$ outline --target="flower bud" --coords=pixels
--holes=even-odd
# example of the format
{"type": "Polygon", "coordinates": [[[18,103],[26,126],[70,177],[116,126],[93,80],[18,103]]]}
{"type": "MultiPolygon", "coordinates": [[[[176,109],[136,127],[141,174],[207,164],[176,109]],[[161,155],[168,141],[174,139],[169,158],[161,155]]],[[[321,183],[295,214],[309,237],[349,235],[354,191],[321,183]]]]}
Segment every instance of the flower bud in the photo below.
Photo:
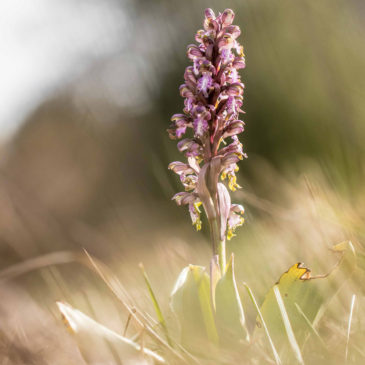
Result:
{"type": "Polygon", "coordinates": [[[179,161],[176,161],[169,164],[168,168],[176,173],[176,174],[181,175],[181,174],[185,175],[194,173],[194,170],[188,165],[179,161]]]}
{"type": "Polygon", "coordinates": [[[241,83],[233,83],[235,84],[231,84],[226,91],[229,96],[238,96],[243,94],[244,85],[241,83]]]}
{"type": "Polygon", "coordinates": [[[209,20],[215,19],[215,15],[214,11],[210,8],[206,8],[208,9],[205,9],[205,18],[209,20]]]}
{"type": "Polygon", "coordinates": [[[233,39],[237,39],[240,36],[241,32],[240,28],[239,27],[234,25],[231,25],[224,28],[224,32],[230,34],[232,34],[231,35],[233,39]]]}
{"type": "Polygon", "coordinates": [[[196,59],[194,58],[199,58],[203,57],[203,53],[202,52],[197,45],[192,44],[187,47],[187,57],[192,60],[196,59]]]}
{"type": "Polygon", "coordinates": [[[241,69],[245,68],[246,65],[245,62],[244,58],[240,57],[236,57],[233,62],[232,66],[236,69],[241,69]]]}
{"type": "Polygon", "coordinates": [[[224,129],[224,132],[222,138],[225,138],[242,133],[244,130],[244,122],[240,120],[236,120],[232,122],[224,129]]]}
{"type": "Polygon", "coordinates": [[[225,27],[231,25],[234,19],[235,14],[234,13],[231,9],[227,9],[223,12],[222,17],[222,26],[225,27]]]}
{"type": "Polygon", "coordinates": [[[180,95],[185,98],[193,98],[194,96],[193,91],[192,93],[192,89],[191,91],[186,84],[182,84],[184,85],[181,85],[179,91],[180,89],[180,95]]]}

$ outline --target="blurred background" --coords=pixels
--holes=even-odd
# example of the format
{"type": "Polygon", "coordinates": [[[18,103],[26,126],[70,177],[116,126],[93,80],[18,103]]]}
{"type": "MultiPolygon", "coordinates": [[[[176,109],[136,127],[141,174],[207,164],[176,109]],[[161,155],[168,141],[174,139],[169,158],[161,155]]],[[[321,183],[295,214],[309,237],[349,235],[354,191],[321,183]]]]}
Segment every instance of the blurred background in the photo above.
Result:
{"type": "Polygon", "coordinates": [[[350,238],[359,249],[363,246],[365,207],[364,164],[365,160],[365,21],[365,3],[361,0],[281,0],[199,1],[155,0],[34,0],[30,2],[2,0],[0,6],[0,150],[0,281],[1,301],[0,356],[6,364],[38,363],[67,364],[80,363],[79,355],[60,322],[54,301],[66,300],[119,332],[125,323],[125,315],[101,281],[78,263],[54,264],[63,260],[61,255],[46,256],[36,270],[28,260],[63,251],[80,252],[84,249],[107,264],[119,278],[139,306],[152,312],[138,267],[142,260],[166,309],[168,296],[178,272],[189,263],[208,265],[210,257],[209,237],[206,223],[201,233],[194,232],[186,209],[176,207],[170,199],[181,187],[175,175],[167,170],[168,163],[182,158],[166,132],[172,114],[181,112],[184,103],[178,92],[186,65],[186,46],[194,41],[194,33],[202,27],[204,9],[209,6],[217,12],[229,7],[235,10],[248,65],[241,75],[246,87],[244,104],[246,129],[241,139],[249,158],[241,163],[239,181],[243,189],[233,194],[233,200],[246,207],[246,222],[228,247],[235,252],[238,279],[248,281],[260,300],[267,290],[294,262],[303,261],[317,273],[323,273],[334,263],[328,249],[334,244],[350,238]]]}

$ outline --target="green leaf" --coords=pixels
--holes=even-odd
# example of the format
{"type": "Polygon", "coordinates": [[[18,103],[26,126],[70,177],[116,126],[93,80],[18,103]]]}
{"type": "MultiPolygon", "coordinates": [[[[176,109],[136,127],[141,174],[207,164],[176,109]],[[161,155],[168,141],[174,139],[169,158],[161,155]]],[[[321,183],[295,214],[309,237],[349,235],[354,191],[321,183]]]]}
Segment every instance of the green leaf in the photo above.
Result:
{"type": "Polygon", "coordinates": [[[214,320],[213,311],[210,295],[210,279],[203,266],[190,265],[182,270],[176,282],[171,295],[171,306],[179,321],[181,329],[181,341],[182,345],[192,352],[197,353],[205,352],[204,347],[208,342],[218,344],[218,336],[214,320]]]}
{"type": "Polygon", "coordinates": [[[144,355],[159,363],[166,363],[162,357],[151,350],[140,345],[129,339],[116,333],[97,322],[78,310],[73,308],[69,305],[58,301],[57,305],[63,317],[65,323],[70,332],[75,335],[80,350],[87,363],[122,363],[131,361],[136,362],[142,361],[144,355]]]}
{"type": "Polygon", "coordinates": [[[234,272],[234,257],[232,253],[229,263],[227,265],[225,273],[217,283],[215,293],[216,317],[216,321],[221,344],[227,345],[234,345],[241,340],[249,341],[249,334],[246,325],[244,312],[239,293],[237,287],[234,272]]]}

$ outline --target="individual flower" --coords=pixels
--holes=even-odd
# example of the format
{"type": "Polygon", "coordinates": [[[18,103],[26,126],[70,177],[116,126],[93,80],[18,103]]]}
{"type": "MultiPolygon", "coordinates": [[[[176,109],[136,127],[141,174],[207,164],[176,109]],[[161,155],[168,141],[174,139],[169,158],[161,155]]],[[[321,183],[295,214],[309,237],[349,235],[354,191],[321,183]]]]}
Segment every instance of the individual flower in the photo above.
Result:
{"type": "Polygon", "coordinates": [[[242,205],[232,204],[231,207],[228,218],[227,225],[227,239],[229,240],[234,236],[235,236],[234,232],[238,226],[241,226],[244,222],[244,218],[242,217],[244,213],[244,209],[242,205]]]}

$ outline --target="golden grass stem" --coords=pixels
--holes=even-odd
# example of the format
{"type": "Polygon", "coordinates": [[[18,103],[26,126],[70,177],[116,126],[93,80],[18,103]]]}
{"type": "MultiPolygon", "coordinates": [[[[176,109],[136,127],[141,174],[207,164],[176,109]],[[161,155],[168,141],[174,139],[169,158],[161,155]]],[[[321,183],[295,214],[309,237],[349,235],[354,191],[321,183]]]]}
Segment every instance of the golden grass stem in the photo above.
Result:
{"type": "Polygon", "coordinates": [[[354,294],[353,294],[351,302],[350,311],[348,321],[347,336],[345,354],[345,360],[347,363],[348,359],[348,356],[349,344],[351,328],[352,321],[354,308],[356,299],[356,295],[354,294]]]}

